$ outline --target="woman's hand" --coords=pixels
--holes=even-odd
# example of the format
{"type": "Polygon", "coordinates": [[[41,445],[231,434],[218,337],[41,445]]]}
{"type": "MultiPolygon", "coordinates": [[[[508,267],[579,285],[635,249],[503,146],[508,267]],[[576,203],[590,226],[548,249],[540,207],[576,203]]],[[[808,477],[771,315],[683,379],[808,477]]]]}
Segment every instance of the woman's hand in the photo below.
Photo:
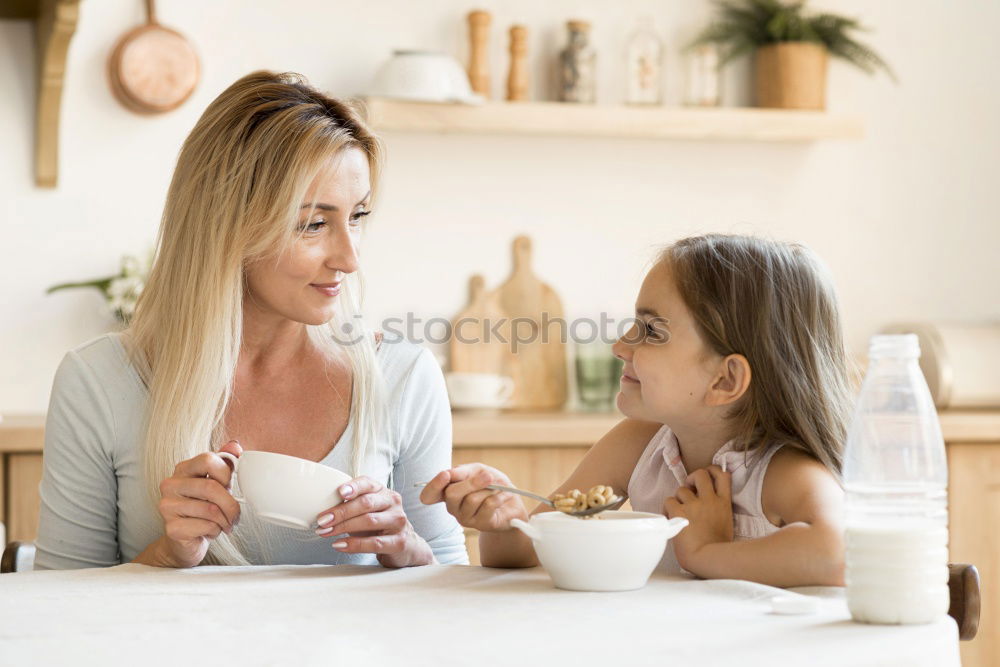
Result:
{"type": "MultiPolygon", "coordinates": [[[[228,490],[232,471],[224,459],[215,453],[205,453],[177,464],[172,476],[163,480],[160,485],[161,499],[157,508],[164,521],[165,531],[153,560],[155,564],[165,567],[193,567],[199,565],[205,557],[211,540],[223,532],[230,534],[240,518],[240,506],[228,490]]],[[[243,450],[237,441],[230,441],[220,449],[239,457],[243,450]]]]}
{"type": "Polygon", "coordinates": [[[338,491],[344,502],[325,511],[317,518],[318,528],[315,534],[326,537],[338,536],[331,546],[342,553],[374,553],[383,567],[404,567],[434,563],[433,552],[425,540],[415,533],[404,512],[400,494],[363,475],[345,484],[338,491]]]}
{"type": "Polygon", "coordinates": [[[671,540],[679,565],[692,573],[697,569],[698,551],[707,544],[734,541],[734,532],[731,490],[731,474],[723,471],[719,466],[714,465],[697,470],[689,475],[686,482],[689,486],[680,488],[675,496],[665,500],[664,510],[668,518],[685,517],[690,521],[689,525],[671,540]]]}
{"type": "Polygon", "coordinates": [[[420,498],[425,505],[444,501],[448,510],[463,526],[485,532],[500,532],[510,530],[510,519],[517,518],[527,521],[528,515],[520,496],[506,492],[499,492],[484,488],[490,484],[513,486],[508,477],[500,471],[480,463],[470,463],[443,471],[433,478],[422,491],[420,498]]]}

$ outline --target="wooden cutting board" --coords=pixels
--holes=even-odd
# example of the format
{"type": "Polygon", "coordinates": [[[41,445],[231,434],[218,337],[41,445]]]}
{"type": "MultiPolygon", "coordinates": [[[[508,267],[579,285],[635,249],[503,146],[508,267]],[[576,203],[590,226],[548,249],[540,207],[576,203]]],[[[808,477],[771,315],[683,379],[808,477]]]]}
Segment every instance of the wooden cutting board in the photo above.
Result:
{"type": "Polygon", "coordinates": [[[567,327],[551,320],[564,320],[563,307],[557,293],[534,274],[532,266],[532,242],[527,236],[518,236],[513,243],[513,268],[509,279],[496,291],[500,307],[512,321],[511,334],[511,352],[513,357],[512,374],[515,384],[515,390],[510,404],[512,408],[524,410],[550,410],[563,408],[567,397],[566,345],[562,330],[567,327]],[[541,327],[547,320],[547,341],[543,340],[541,327]]]}
{"type": "Polygon", "coordinates": [[[469,300],[467,306],[452,319],[452,333],[450,344],[451,371],[458,372],[488,373],[512,376],[511,362],[505,329],[509,329],[508,319],[499,303],[497,294],[486,289],[485,279],[479,274],[470,277],[469,288],[469,300]],[[501,323],[499,334],[495,331],[497,323],[501,323]]]}

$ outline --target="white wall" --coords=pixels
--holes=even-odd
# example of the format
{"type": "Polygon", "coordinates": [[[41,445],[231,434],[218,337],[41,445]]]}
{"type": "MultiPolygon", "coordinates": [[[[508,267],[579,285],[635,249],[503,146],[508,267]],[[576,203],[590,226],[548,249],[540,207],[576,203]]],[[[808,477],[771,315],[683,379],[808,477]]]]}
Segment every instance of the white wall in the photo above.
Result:
{"type": "MultiPolygon", "coordinates": [[[[506,277],[510,239],[525,231],[535,239],[537,271],[561,293],[568,315],[629,314],[645,263],[655,246],[687,234],[713,230],[753,232],[806,242],[822,254],[837,278],[851,348],[861,353],[867,336],[887,321],[915,318],[998,318],[996,254],[1000,239],[994,196],[1000,165],[1000,89],[997,84],[999,2],[920,0],[828,0],[821,6],[862,17],[874,30],[870,39],[898,71],[900,86],[835,63],[831,71],[830,110],[862,114],[868,131],[864,141],[785,145],[586,139],[386,135],[390,155],[385,192],[364,251],[372,314],[378,319],[412,310],[423,316],[452,315],[463,303],[467,276],[480,270],[494,284],[506,277]]],[[[478,5],[494,11],[494,81],[498,95],[503,80],[505,29],[516,20],[531,27],[537,95],[549,85],[541,67],[563,40],[562,20],[576,16],[594,20],[600,66],[601,102],[620,100],[621,53],[636,16],[651,15],[671,48],[669,101],[680,98],[677,46],[702,24],[710,9],[703,0],[536,1],[372,0],[368,2],[183,0],[161,3],[160,18],[192,39],[203,57],[204,78],[192,99],[179,111],[153,118],[131,115],[112,99],[105,78],[105,60],[116,38],[143,19],[138,0],[84,0],[80,25],[71,45],[62,117],[60,186],[52,191],[32,186],[34,63],[30,24],[0,20],[0,305],[0,412],[44,411],[53,372],[65,351],[113,326],[95,291],[43,295],[49,284],[111,273],[122,254],[144,251],[152,242],[178,147],[204,107],[229,83],[254,68],[295,69],[337,96],[361,93],[378,63],[395,47],[439,48],[465,59],[464,13],[478,5]]],[[[729,73],[728,102],[745,101],[744,66],[729,73]]]]}

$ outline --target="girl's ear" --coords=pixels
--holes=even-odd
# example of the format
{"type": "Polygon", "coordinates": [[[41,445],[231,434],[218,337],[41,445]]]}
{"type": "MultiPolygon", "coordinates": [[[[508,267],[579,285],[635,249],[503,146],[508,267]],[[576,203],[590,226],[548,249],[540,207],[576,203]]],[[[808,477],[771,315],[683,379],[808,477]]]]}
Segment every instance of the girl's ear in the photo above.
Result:
{"type": "Polygon", "coordinates": [[[752,375],[749,363],[742,354],[730,354],[720,362],[717,373],[711,384],[706,397],[707,404],[711,406],[722,406],[736,402],[745,394],[750,385],[752,375]]]}

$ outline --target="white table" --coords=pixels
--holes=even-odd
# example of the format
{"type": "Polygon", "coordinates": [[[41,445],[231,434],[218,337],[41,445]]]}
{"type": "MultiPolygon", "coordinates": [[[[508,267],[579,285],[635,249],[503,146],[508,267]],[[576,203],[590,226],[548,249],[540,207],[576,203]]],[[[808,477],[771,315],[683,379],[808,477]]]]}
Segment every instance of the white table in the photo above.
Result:
{"type": "Polygon", "coordinates": [[[460,566],[436,566],[397,570],[351,566],[291,566],[166,570],[131,564],[105,569],[0,575],[0,664],[5,665],[296,665],[376,666],[387,665],[497,665],[563,667],[703,666],[874,665],[953,667],[960,665],[956,624],[949,617],[927,626],[868,626],[850,622],[842,589],[798,589],[820,599],[819,612],[801,616],[771,615],[769,598],[785,592],[758,584],[727,580],[705,581],[655,575],[643,590],[620,593],[585,593],[556,590],[543,570],[500,570],[460,566]]]}

